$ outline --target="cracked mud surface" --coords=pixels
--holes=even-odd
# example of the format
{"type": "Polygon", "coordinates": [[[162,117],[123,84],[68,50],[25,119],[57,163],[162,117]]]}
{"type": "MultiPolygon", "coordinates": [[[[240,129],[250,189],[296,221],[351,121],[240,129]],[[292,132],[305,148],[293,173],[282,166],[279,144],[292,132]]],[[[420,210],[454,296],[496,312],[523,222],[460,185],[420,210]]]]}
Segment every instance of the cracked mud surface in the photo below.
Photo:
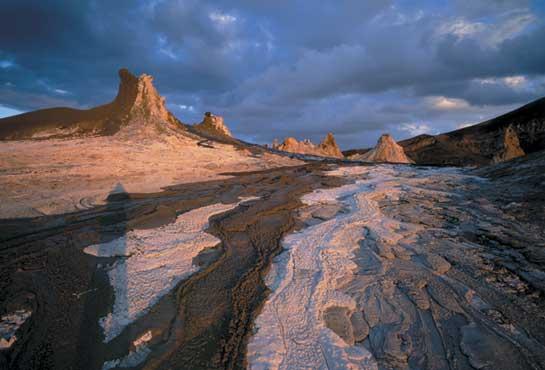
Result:
{"type": "Polygon", "coordinates": [[[543,235],[535,232],[533,225],[522,223],[490,201],[495,185],[490,181],[456,169],[421,169],[405,166],[377,166],[341,169],[333,174],[356,179],[356,183],[329,190],[318,190],[302,198],[308,209],[300,210],[300,216],[309,227],[285,237],[283,244],[287,251],[277,257],[266,281],[272,291],[256,321],[257,330],[250,340],[248,348],[249,365],[252,369],[291,368],[446,369],[539,369],[545,367],[545,337],[543,289],[543,235]],[[342,211],[328,218],[315,216],[332,207],[342,211]]]}
{"type": "MultiPolygon", "coordinates": [[[[106,369],[125,367],[148,369],[319,368],[422,369],[545,369],[545,334],[543,197],[537,189],[543,181],[544,154],[518,164],[524,171],[515,171],[505,165],[479,171],[408,166],[341,167],[317,164],[240,174],[224,180],[178,185],[156,194],[130,194],[115,192],[105,205],[67,214],[23,219],[0,220],[0,317],[10,317],[23,311],[25,320],[14,320],[16,337],[8,349],[0,350],[0,368],[27,369],[106,369]],[[154,262],[156,249],[143,250],[147,245],[162,246],[164,239],[157,231],[169,229],[168,245],[174,245],[175,233],[188,233],[175,227],[181,216],[220,205],[227,211],[209,217],[207,229],[194,237],[209,240],[194,259],[189,275],[173,283],[173,288],[153,301],[151,308],[124,325],[108,344],[99,320],[112,312],[119,291],[113,288],[108,273],[132,256],[130,243],[124,252],[85,254],[84,248],[112,245],[126,237],[154,262]],[[260,198],[237,205],[244,197],[260,198]],[[212,240],[222,241],[211,247],[212,240]]],[[[169,261],[158,259],[157,269],[170,269],[169,261]]]]}
{"type": "Polygon", "coordinates": [[[104,365],[138,352],[137,341],[151,331],[151,339],[144,344],[152,352],[138,365],[142,368],[239,368],[243,366],[245,343],[256,311],[264,299],[266,289],[261,280],[273,255],[280,251],[280,240],[284,234],[296,226],[291,213],[300,206],[300,196],[319,187],[340,186],[343,180],[321,174],[326,165],[308,165],[238,175],[226,180],[187,184],[171,187],[161,193],[145,195],[117,193],[110,197],[106,205],[75,213],[29,219],[2,220],[0,298],[2,312],[18,309],[29,309],[33,314],[18,331],[18,340],[9,352],[0,352],[0,365],[16,369],[42,368],[47,369],[101,369],[104,365]],[[107,274],[122,256],[96,257],[83,252],[86,247],[110,243],[135,230],[157,228],[175,221],[177,216],[189,211],[221,202],[227,204],[236,202],[242,197],[259,197],[260,201],[252,201],[210,218],[207,232],[222,241],[214,250],[207,249],[197,260],[201,270],[177,284],[175,288],[156,302],[149,312],[131,323],[106,345],[99,319],[109,315],[116,298],[107,274]]]}

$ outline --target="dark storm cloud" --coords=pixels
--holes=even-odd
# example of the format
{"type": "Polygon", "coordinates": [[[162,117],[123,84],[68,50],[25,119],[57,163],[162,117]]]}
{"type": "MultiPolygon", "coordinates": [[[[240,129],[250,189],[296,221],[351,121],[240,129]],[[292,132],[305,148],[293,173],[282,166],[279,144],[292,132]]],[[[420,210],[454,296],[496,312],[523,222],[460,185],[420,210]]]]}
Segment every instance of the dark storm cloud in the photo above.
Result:
{"type": "Polygon", "coordinates": [[[545,29],[543,4],[537,1],[495,0],[467,0],[409,2],[376,0],[339,2],[330,0],[317,2],[280,0],[276,2],[183,0],[139,1],[51,1],[7,0],[0,11],[0,106],[25,111],[54,105],[91,106],[109,101],[116,95],[117,69],[124,66],[136,73],[152,73],[159,91],[166,96],[169,108],[185,122],[198,122],[203,111],[212,110],[223,115],[235,133],[246,139],[264,142],[290,135],[317,140],[332,130],[344,147],[371,145],[382,131],[388,131],[398,138],[424,132],[434,133],[493,116],[545,94],[545,29]]]}

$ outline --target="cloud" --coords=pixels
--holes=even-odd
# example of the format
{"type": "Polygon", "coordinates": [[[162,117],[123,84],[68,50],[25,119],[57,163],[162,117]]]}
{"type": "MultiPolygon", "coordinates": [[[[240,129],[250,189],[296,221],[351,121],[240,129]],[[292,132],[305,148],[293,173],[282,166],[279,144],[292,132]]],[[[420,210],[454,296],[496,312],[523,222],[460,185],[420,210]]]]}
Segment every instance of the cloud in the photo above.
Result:
{"type": "Polygon", "coordinates": [[[127,67],[136,73],[149,73],[172,111],[184,122],[199,122],[205,110],[224,115],[234,134],[264,142],[287,135],[318,140],[332,130],[343,147],[372,146],[382,132],[389,131],[396,137],[406,137],[417,132],[437,132],[455,129],[461,122],[476,122],[545,95],[545,16],[545,8],[537,1],[511,0],[463,0],[410,2],[393,0],[345,1],[342,7],[334,0],[257,2],[248,0],[165,0],[146,2],[97,0],[89,2],[6,0],[0,13],[0,105],[23,111],[61,105],[87,107],[111,101],[116,93],[118,68],[127,67]]]}
{"type": "Polygon", "coordinates": [[[227,26],[237,21],[237,17],[231,15],[218,12],[212,12],[210,13],[209,14],[209,18],[219,26],[227,26]]]}
{"type": "Polygon", "coordinates": [[[12,61],[8,60],[0,60],[0,68],[3,69],[8,69],[14,67],[15,65],[12,61]]]}
{"type": "Polygon", "coordinates": [[[456,128],[459,129],[460,129],[471,126],[472,125],[474,124],[472,123],[461,123],[457,125],[456,128]]]}
{"type": "Polygon", "coordinates": [[[406,132],[411,136],[415,136],[423,134],[427,134],[431,132],[432,128],[428,125],[423,123],[403,123],[405,124],[401,124],[400,130],[406,132]]]}
{"type": "Polygon", "coordinates": [[[522,86],[526,84],[527,80],[525,76],[508,76],[503,79],[506,85],[515,88],[522,86]]]}
{"type": "Polygon", "coordinates": [[[473,36],[483,32],[486,28],[485,24],[481,22],[472,22],[462,19],[455,19],[455,20],[441,24],[437,31],[439,36],[453,35],[458,38],[461,39],[473,36]]]}
{"type": "Polygon", "coordinates": [[[177,106],[182,110],[186,110],[192,112],[196,111],[195,110],[193,106],[191,105],[187,105],[181,104],[177,106]]]}
{"type": "Polygon", "coordinates": [[[7,117],[15,115],[22,113],[21,111],[0,105],[0,118],[7,117]]]}
{"type": "Polygon", "coordinates": [[[442,96],[437,97],[431,97],[427,99],[432,108],[440,110],[457,110],[466,109],[470,107],[469,103],[462,99],[453,98],[449,98],[442,96]]]}

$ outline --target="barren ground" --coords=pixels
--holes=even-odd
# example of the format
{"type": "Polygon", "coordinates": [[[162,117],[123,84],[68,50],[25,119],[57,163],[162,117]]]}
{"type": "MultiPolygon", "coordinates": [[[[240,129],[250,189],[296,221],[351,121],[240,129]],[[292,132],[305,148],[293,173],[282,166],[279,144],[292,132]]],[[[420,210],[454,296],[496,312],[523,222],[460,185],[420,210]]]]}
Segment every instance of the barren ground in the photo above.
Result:
{"type": "Polygon", "coordinates": [[[30,217],[63,213],[92,207],[97,204],[104,204],[106,196],[116,191],[124,190],[131,193],[143,193],[156,192],[169,185],[226,178],[222,173],[252,171],[301,164],[299,161],[266,153],[258,157],[247,150],[217,143],[211,148],[198,146],[196,140],[180,137],[168,137],[163,141],[141,142],[133,140],[118,140],[114,137],[93,137],[84,139],[0,142],[0,218],[30,217]]]}
{"type": "MultiPolygon", "coordinates": [[[[545,369],[545,266],[542,186],[545,182],[545,153],[477,171],[400,165],[351,166],[321,163],[224,175],[229,165],[239,171],[245,164],[249,169],[294,162],[285,159],[242,157],[235,150],[222,158],[222,167],[214,172],[169,154],[184,170],[174,174],[163,167],[165,183],[200,178],[206,180],[170,186],[154,193],[113,194],[102,204],[92,202],[78,210],[54,187],[49,192],[72,212],[62,213],[61,208],[46,208],[53,214],[0,220],[0,330],[11,335],[0,350],[0,366],[16,369],[109,369],[120,367],[151,369],[228,369],[248,367],[258,369],[326,368],[411,369],[545,369]]],[[[123,186],[155,190],[152,178],[124,176],[123,186]]],[[[98,175],[82,161],[81,170],[110,187],[120,180],[98,175]]],[[[65,190],[84,183],[52,170],[65,190]]],[[[144,161],[150,153],[161,153],[160,149],[142,148],[145,153],[133,155],[144,161]]],[[[96,165],[113,174],[114,167],[95,159],[96,165]]],[[[108,193],[105,189],[91,186],[97,199],[108,193]]],[[[198,148],[200,164],[212,149],[198,148]]],[[[20,189],[41,202],[47,201],[27,190],[20,189]]],[[[17,175],[4,182],[16,185],[17,175]]],[[[64,153],[58,163],[69,163],[64,153]]],[[[74,200],[89,196],[77,192],[74,200]]],[[[11,158],[25,158],[24,153],[11,158]]]]}

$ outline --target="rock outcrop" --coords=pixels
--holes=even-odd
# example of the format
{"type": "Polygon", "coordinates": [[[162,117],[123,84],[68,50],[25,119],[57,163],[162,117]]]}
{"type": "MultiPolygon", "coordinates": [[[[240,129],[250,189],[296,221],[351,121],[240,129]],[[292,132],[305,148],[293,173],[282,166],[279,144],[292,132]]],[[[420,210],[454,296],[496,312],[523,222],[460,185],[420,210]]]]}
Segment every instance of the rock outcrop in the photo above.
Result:
{"type": "Polygon", "coordinates": [[[224,123],[223,117],[215,115],[210,112],[206,112],[202,122],[193,126],[197,132],[207,135],[231,138],[232,134],[228,128],[224,123]]]}
{"type": "Polygon", "coordinates": [[[503,150],[494,157],[493,161],[496,163],[507,161],[519,157],[524,156],[525,154],[524,150],[521,148],[520,143],[518,136],[516,132],[512,126],[508,126],[504,133],[503,137],[499,146],[503,145],[503,150]]]}
{"type": "Polygon", "coordinates": [[[338,146],[332,133],[328,133],[327,135],[321,143],[317,145],[306,139],[302,141],[298,141],[292,137],[287,138],[280,144],[275,140],[272,145],[272,148],[277,150],[300,154],[313,155],[327,157],[343,158],[343,154],[338,146]]]}
{"type": "MultiPolygon", "coordinates": [[[[541,98],[506,114],[478,124],[438,135],[421,135],[408,139],[399,142],[408,157],[417,164],[467,166],[482,166],[522,155],[540,151],[545,149],[545,98],[541,98]]],[[[369,149],[352,149],[343,153],[347,156],[364,153],[369,149]]]]}
{"type": "Polygon", "coordinates": [[[391,135],[387,134],[383,134],[379,139],[376,146],[366,153],[353,155],[348,159],[356,160],[374,162],[405,163],[414,163],[406,155],[403,148],[395,142],[391,135]]]}
{"type": "Polygon", "coordinates": [[[86,110],[67,108],[53,108],[40,110],[0,119],[0,140],[44,139],[53,138],[65,138],[91,136],[105,136],[117,134],[121,132],[125,135],[133,135],[139,132],[152,130],[162,132],[169,131],[173,132],[184,131],[183,125],[166,109],[164,98],[159,95],[152,82],[153,78],[146,74],[136,77],[126,69],[121,69],[119,73],[120,81],[118,93],[115,99],[110,103],[86,110]]]}
{"type": "Polygon", "coordinates": [[[476,166],[485,165],[545,149],[545,98],[541,98],[516,110],[482,123],[443,134],[433,136],[429,135],[423,135],[398,143],[403,146],[407,155],[417,163],[422,164],[439,164],[469,166],[476,166]]]}
{"type": "Polygon", "coordinates": [[[121,108],[127,110],[130,115],[141,115],[146,118],[154,118],[165,121],[171,120],[172,116],[165,106],[165,99],[159,95],[153,84],[153,77],[147,74],[143,74],[137,78],[126,69],[121,69],[119,73],[121,81],[118,96],[114,102],[121,108]]]}
{"type": "Polygon", "coordinates": [[[342,158],[344,156],[343,155],[340,149],[337,144],[335,139],[332,133],[328,133],[322,142],[320,143],[319,148],[325,153],[329,156],[338,158],[342,158]]]}

